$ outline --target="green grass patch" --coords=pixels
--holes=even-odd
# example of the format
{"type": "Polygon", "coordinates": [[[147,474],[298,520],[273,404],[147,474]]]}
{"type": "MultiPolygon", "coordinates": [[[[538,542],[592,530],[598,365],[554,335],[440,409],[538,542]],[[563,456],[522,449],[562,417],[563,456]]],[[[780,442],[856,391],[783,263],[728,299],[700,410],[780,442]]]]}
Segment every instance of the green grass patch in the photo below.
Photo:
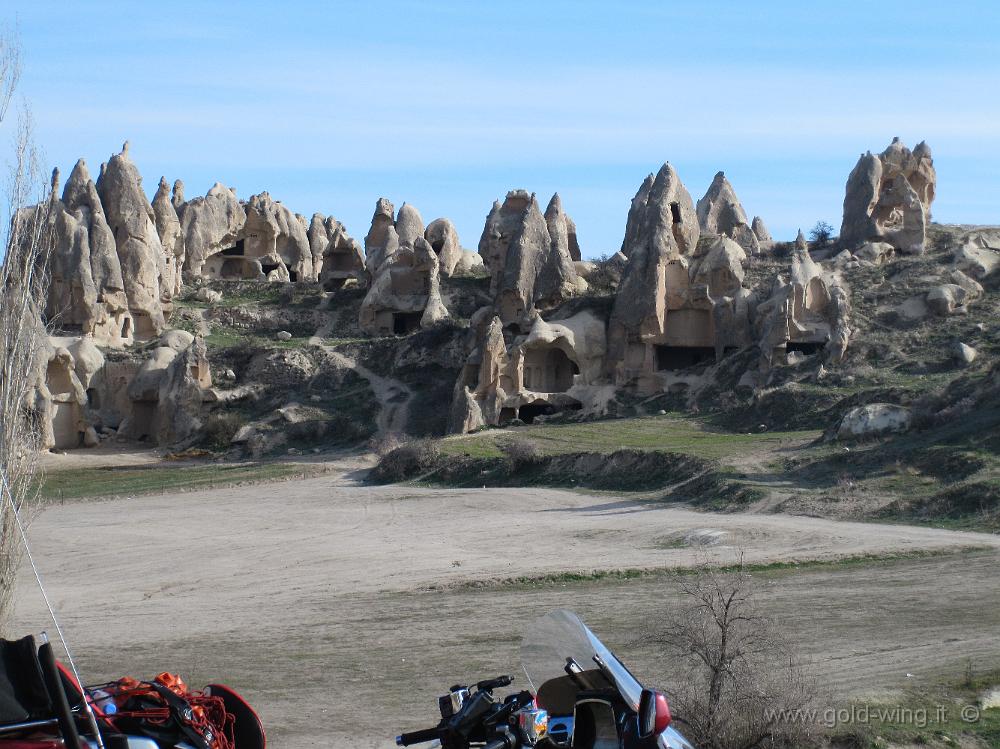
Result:
{"type": "Polygon", "coordinates": [[[485,458],[502,456],[499,443],[513,435],[525,438],[535,443],[541,453],[551,455],[573,452],[612,452],[623,449],[653,450],[683,453],[703,458],[721,460],[744,453],[750,448],[765,446],[778,447],[790,444],[804,444],[821,436],[820,430],[802,430],[746,434],[712,430],[704,418],[668,415],[607,420],[581,423],[545,424],[520,427],[501,435],[492,429],[468,436],[448,438],[440,442],[442,453],[485,458]]]}
{"type": "Polygon", "coordinates": [[[309,345],[309,336],[294,337],[287,341],[281,341],[272,336],[267,337],[244,331],[213,324],[210,333],[204,337],[205,345],[211,349],[225,349],[243,345],[248,345],[258,348],[275,348],[290,349],[299,348],[309,345]]]}
{"type": "Polygon", "coordinates": [[[268,463],[169,465],[165,464],[137,467],[108,467],[69,469],[48,472],[41,478],[40,491],[45,502],[55,502],[88,498],[153,494],[171,490],[221,487],[248,482],[262,482],[302,475],[309,469],[301,465],[274,462],[268,463]]]}
{"type": "Polygon", "coordinates": [[[970,660],[966,673],[962,678],[946,683],[923,688],[910,688],[897,700],[891,703],[882,701],[856,702],[844,710],[845,714],[865,716],[861,725],[832,731],[833,740],[849,738],[854,746],[881,749],[889,745],[949,747],[977,745],[1000,747],[1000,707],[984,707],[982,697],[986,692],[1000,688],[1000,670],[993,669],[977,674],[970,660]]]}

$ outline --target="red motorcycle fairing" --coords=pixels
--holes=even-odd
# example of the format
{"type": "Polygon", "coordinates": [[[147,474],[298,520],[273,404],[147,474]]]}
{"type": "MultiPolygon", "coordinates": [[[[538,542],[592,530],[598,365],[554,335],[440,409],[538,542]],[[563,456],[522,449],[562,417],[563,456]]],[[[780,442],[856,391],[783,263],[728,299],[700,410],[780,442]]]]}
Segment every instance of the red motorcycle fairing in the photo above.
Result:
{"type": "Polygon", "coordinates": [[[261,721],[255,710],[234,690],[225,685],[211,684],[206,686],[203,691],[207,695],[222,698],[226,711],[232,715],[235,721],[233,730],[235,746],[239,749],[266,749],[266,735],[261,721]]]}

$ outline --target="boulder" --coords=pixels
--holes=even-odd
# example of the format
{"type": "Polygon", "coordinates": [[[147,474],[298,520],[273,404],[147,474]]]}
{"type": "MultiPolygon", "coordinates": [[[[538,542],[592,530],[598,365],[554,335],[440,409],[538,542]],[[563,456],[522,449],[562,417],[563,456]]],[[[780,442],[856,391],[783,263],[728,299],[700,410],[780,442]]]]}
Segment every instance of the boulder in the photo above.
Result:
{"type": "Polygon", "coordinates": [[[979,282],[965,274],[960,270],[956,269],[951,272],[948,279],[954,284],[960,286],[967,292],[967,299],[972,300],[981,296],[984,292],[984,287],[979,282]]]}
{"type": "Polygon", "coordinates": [[[221,301],[222,297],[221,292],[213,290],[207,287],[198,288],[193,295],[194,299],[209,304],[215,304],[221,301]]]}
{"type": "Polygon", "coordinates": [[[957,340],[953,342],[950,351],[950,355],[956,362],[962,366],[967,366],[975,361],[978,352],[975,348],[957,340]]]}
{"type": "Polygon", "coordinates": [[[275,335],[276,340],[284,342],[290,341],[293,336],[289,331],[281,330],[283,331],[278,331],[275,335]]]}
{"type": "Polygon", "coordinates": [[[859,260],[865,263],[873,265],[881,265],[889,261],[894,256],[894,249],[892,245],[886,242],[867,242],[854,252],[854,256],[859,260]]]}
{"type": "Polygon", "coordinates": [[[1000,266],[1000,240],[999,240],[980,232],[968,235],[953,257],[953,262],[956,268],[977,279],[983,279],[1000,266]]]}
{"type": "Polygon", "coordinates": [[[963,310],[963,306],[966,300],[967,294],[966,290],[957,284],[944,284],[933,288],[926,294],[926,304],[934,314],[942,317],[951,315],[963,310]]]}
{"type": "Polygon", "coordinates": [[[837,431],[837,438],[842,441],[902,432],[908,430],[912,421],[912,414],[909,408],[891,404],[876,403],[857,407],[850,410],[843,418],[837,431]]]}

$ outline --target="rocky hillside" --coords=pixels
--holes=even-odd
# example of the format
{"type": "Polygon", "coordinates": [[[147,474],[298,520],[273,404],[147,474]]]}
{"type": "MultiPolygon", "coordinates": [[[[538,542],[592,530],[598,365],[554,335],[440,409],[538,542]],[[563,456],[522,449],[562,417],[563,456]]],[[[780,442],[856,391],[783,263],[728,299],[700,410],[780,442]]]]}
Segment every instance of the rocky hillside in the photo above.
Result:
{"type": "MultiPolygon", "coordinates": [[[[882,154],[863,154],[847,181],[840,238],[775,242],[761,217],[748,218],[724,172],[696,202],[670,163],[644,179],[630,205],[620,252],[599,261],[582,261],[575,224],[555,194],[543,211],[534,194],[514,189],[489,210],[476,253],[465,249],[447,218],[425,224],[416,206],[379,199],[362,248],[335,219],[316,214],[308,221],[265,193],[242,200],[222,185],[188,201],[182,183],[163,180],[150,203],[126,147],[102,166],[96,182],[79,161],[59,196],[57,172],[50,201],[29,210],[44,212],[50,231],[50,288],[42,320],[53,334],[37,365],[34,401],[49,446],[62,449],[121,440],[208,451],[231,457],[311,452],[410,436],[439,436],[521,425],[582,422],[665,413],[697,415],[719,429],[748,434],[815,428],[846,448],[786,469],[865,477],[892,464],[940,474],[996,494],[993,466],[1000,340],[1000,228],[941,226],[929,221],[937,182],[928,146],[911,151],[896,139],[882,154]]],[[[894,514],[939,513],[931,496],[895,504],[894,514]]]]}

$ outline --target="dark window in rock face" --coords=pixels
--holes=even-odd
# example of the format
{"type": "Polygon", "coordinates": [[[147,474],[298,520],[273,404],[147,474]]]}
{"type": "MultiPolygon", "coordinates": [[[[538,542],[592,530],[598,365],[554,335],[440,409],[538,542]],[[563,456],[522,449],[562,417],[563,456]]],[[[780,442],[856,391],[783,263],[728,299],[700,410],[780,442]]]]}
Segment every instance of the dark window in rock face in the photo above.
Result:
{"type": "Polygon", "coordinates": [[[574,411],[582,409],[582,404],[578,402],[573,403],[559,407],[552,404],[541,402],[536,402],[521,406],[518,410],[518,417],[525,423],[532,424],[537,416],[548,416],[563,411],[574,411]]]}
{"type": "Polygon", "coordinates": [[[655,346],[656,370],[661,371],[668,371],[684,369],[702,363],[714,360],[715,352],[714,348],[708,347],[662,346],[655,346]]]}
{"type": "Polygon", "coordinates": [[[673,223],[682,223],[682,216],[678,202],[671,202],[670,206],[673,223]]]}
{"type": "Polygon", "coordinates": [[[439,254],[443,250],[444,244],[444,239],[440,239],[434,241],[431,245],[433,250],[435,254],[439,254]]]}
{"type": "Polygon", "coordinates": [[[786,352],[799,352],[807,355],[811,355],[819,352],[823,350],[825,346],[825,342],[790,341],[786,345],[786,352]]]}
{"type": "Polygon", "coordinates": [[[393,333],[396,335],[405,335],[414,332],[420,328],[420,323],[423,313],[421,312],[414,312],[410,313],[393,313],[393,333]]]}
{"type": "Polygon", "coordinates": [[[93,409],[100,409],[100,400],[98,391],[94,388],[87,388],[86,393],[89,407],[93,409]]]}
{"type": "Polygon", "coordinates": [[[130,336],[131,330],[131,320],[127,317],[122,323],[121,338],[126,339],[130,336]]]}
{"type": "Polygon", "coordinates": [[[244,240],[242,238],[236,242],[235,246],[223,249],[221,254],[224,256],[240,256],[244,255],[244,240]]]}

